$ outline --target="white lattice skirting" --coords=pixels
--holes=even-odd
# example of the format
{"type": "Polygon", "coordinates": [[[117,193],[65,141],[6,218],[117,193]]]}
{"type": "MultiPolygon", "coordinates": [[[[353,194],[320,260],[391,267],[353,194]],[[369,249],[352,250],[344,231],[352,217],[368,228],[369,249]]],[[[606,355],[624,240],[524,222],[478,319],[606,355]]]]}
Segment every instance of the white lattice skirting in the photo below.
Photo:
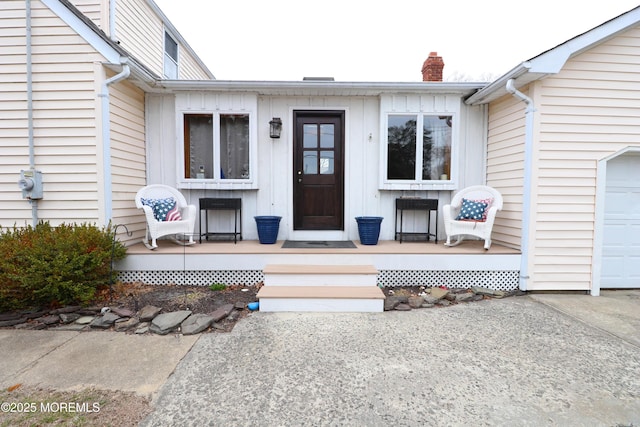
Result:
{"type": "MultiPolygon", "coordinates": [[[[443,285],[452,288],[469,288],[473,286],[478,286],[496,290],[503,290],[508,291],[518,289],[519,283],[519,271],[436,271],[414,270],[381,270],[378,276],[378,285],[382,287],[411,286],[422,286],[431,287],[443,285]]],[[[218,270],[214,271],[120,271],[117,278],[123,282],[139,282],[160,285],[169,284],[203,286],[208,286],[214,283],[221,283],[229,285],[240,284],[251,286],[264,280],[262,270],[218,270]]]]}

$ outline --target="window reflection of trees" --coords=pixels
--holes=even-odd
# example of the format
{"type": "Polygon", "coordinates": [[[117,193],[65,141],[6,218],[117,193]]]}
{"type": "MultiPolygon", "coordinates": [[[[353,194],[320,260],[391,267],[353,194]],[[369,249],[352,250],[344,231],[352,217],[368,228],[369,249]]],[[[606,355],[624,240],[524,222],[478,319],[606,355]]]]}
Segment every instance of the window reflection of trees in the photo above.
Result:
{"type": "MultiPolygon", "coordinates": [[[[416,179],[417,147],[417,119],[413,116],[389,116],[388,137],[387,178],[391,180],[412,180],[416,179]]],[[[438,180],[442,174],[450,175],[451,135],[452,116],[424,116],[422,130],[422,167],[421,180],[438,180]]]]}
{"type": "Polygon", "coordinates": [[[401,179],[415,179],[416,145],[416,138],[417,122],[415,118],[403,117],[389,117],[390,124],[388,128],[388,166],[387,175],[388,179],[400,180],[401,179]],[[401,120],[405,120],[403,124],[391,124],[391,122],[399,123],[401,120]]]}

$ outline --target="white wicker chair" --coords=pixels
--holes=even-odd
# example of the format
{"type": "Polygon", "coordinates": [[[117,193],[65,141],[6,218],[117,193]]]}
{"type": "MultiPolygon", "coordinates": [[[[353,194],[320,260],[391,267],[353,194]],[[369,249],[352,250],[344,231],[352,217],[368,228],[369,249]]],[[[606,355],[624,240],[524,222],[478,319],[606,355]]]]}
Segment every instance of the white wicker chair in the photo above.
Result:
{"type": "Polygon", "coordinates": [[[447,235],[445,246],[455,246],[459,244],[464,240],[466,236],[475,236],[485,241],[484,247],[487,251],[491,245],[491,234],[497,212],[503,208],[503,200],[502,196],[495,188],[478,185],[465,188],[458,192],[453,198],[451,203],[443,206],[443,215],[446,235],[447,235]],[[487,208],[486,221],[455,220],[462,206],[463,198],[469,200],[480,200],[493,199],[487,208]],[[452,236],[457,236],[456,242],[451,243],[452,236]]]}
{"type": "Polygon", "coordinates": [[[177,243],[182,244],[194,244],[193,235],[195,226],[196,214],[196,207],[193,205],[187,205],[186,199],[177,189],[164,185],[155,184],[147,186],[140,189],[136,194],[135,201],[137,208],[142,209],[145,215],[147,224],[145,236],[143,242],[148,249],[157,249],[157,244],[156,239],[164,236],[173,235],[182,235],[182,241],[178,241],[174,236],[173,240],[177,243]],[[152,208],[143,204],[141,199],[165,199],[173,198],[176,200],[182,219],[177,221],[157,221],[152,208]]]}

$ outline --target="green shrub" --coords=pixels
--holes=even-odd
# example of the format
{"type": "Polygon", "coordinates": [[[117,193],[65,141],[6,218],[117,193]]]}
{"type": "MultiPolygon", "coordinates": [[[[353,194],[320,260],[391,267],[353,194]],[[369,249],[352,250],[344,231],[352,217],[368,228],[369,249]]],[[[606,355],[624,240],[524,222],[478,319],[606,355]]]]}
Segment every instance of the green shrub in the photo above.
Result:
{"type": "MultiPolygon", "coordinates": [[[[72,225],[63,224],[53,228],[48,222],[42,222],[36,226],[0,230],[0,311],[37,307],[50,307],[72,304],[89,304],[94,298],[99,288],[110,283],[110,267],[114,234],[111,226],[100,228],[90,224],[72,225]]],[[[127,249],[119,242],[115,243],[114,260],[123,259],[127,249]]]]}

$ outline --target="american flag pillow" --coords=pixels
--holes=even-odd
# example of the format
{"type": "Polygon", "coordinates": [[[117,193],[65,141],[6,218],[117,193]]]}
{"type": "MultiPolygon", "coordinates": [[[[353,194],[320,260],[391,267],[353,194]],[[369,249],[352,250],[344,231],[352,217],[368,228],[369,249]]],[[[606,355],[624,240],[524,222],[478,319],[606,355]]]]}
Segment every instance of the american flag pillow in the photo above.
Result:
{"type": "Polygon", "coordinates": [[[486,221],[486,211],[488,204],[483,202],[465,199],[463,197],[463,201],[461,209],[455,220],[476,221],[481,222],[486,221]]]}
{"type": "Polygon", "coordinates": [[[483,222],[487,220],[487,216],[489,209],[491,206],[494,200],[493,198],[489,198],[485,199],[481,199],[473,200],[474,202],[483,203],[487,205],[484,210],[482,216],[481,222],[483,222]]]}
{"type": "Polygon", "coordinates": [[[169,221],[178,221],[182,219],[179,208],[175,199],[173,198],[168,198],[164,199],[141,199],[142,204],[151,207],[153,211],[155,219],[160,222],[169,221]]]}
{"type": "Polygon", "coordinates": [[[165,219],[165,221],[178,221],[182,220],[181,214],[176,202],[173,207],[170,211],[167,212],[165,219]]]}

